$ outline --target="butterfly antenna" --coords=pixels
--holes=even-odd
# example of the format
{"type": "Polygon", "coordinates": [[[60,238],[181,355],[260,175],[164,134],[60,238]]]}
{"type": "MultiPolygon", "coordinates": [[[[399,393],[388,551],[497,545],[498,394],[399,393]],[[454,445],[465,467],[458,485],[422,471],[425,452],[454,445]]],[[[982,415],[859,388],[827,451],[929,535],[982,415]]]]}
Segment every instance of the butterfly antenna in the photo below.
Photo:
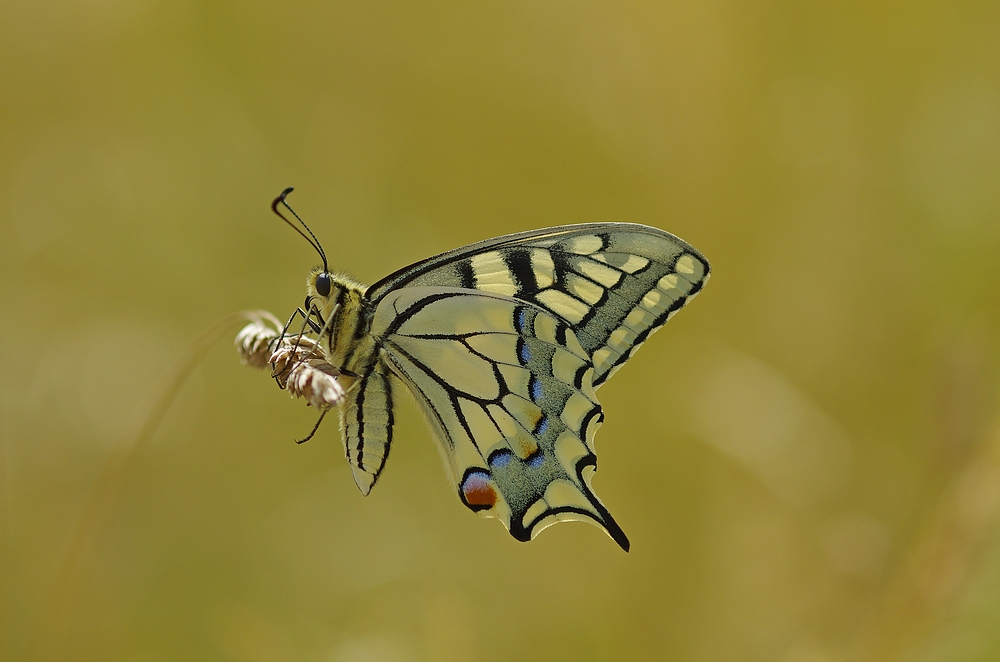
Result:
{"type": "Polygon", "coordinates": [[[324,250],[315,235],[308,226],[288,204],[285,198],[295,189],[292,187],[288,187],[273,201],[271,207],[273,212],[281,218],[309,242],[312,247],[317,251],[322,259],[324,272],[329,274],[327,259],[324,250]],[[308,236],[298,227],[282,214],[278,208],[279,204],[284,206],[296,219],[308,233],[308,236]]]}

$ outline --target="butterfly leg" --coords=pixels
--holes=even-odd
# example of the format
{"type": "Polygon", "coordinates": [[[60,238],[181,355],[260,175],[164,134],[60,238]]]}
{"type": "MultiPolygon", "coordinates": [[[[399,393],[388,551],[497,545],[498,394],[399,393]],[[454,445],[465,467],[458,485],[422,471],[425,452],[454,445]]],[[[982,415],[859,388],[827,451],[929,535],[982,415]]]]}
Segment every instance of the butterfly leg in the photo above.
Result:
{"type": "MultiPolygon", "coordinates": [[[[286,324],[282,334],[282,338],[286,334],[288,328],[297,316],[302,316],[305,321],[298,335],[301,336],[307,322],[313,332],[319,336],[330,335],[330,341],[332,346],[332,331],[333,327],[332,323],[340,306],[335,306],[328,319],[324,320],[320,311],[311,304],[311,299],[307,297],[306,302],[309,306],[309,313],[305,312],[302,308],[296,308],[286,324]],[[310,319],[310,315],[315,315],[322,325],[322,328],[310,319]]],[[[342,375],[353,378],[358,378],[359,374],[340,366],[333,366],[342,375]]]]}
{"type": "MultiPolygon", "coordinates": [[[[302,331],[307,324],[314,333],[320,333],[322,327],[311,319],[312,313],[319,315],[318,311],[312,310],[308,313],[298,306],[293,312],[286,323],[282,331],[282,337],[286,334],[293,321],[300,315],[303,319],[302,331]]],[[[323,320],[321,316],[319,320],[323,320]]]]}
{"type": "Polygon", "coordinates": [[[320,415],[317,421],[310,432],[305,438],[301,439],[295,440],[297,444],[302,444],[310,440],[314,436],[325,417],[328,410],[323,410],[320,415]]]}

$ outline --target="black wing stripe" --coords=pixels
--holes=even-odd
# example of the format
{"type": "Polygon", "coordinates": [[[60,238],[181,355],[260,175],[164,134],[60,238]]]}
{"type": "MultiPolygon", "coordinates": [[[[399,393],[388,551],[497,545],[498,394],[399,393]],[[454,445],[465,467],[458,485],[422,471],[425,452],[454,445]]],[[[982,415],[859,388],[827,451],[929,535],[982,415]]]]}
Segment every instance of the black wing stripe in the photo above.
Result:
{"type": "Polygon", "coordinates": [[[515,279],[518,292],[534,292],[538,289],[538,285],[531,259],[531,255],[528,250],[518,248],[502,254],[502,259],[515,279]]]}
{"type": "Polygon", "coordinates": [[[394,416],[394,400],[392,382],[390,376],[386,374],[380,374],[380,379],[383,380],[386,397],[386,408],[388,424],[387,427],[387,436],[382,460],[375,474],[376,481],[380,476],[388,458],[393,438],[394,416]]]}
{"type": "MultiPolygon", "coordinates": [[[[367,377],[362,380],[356,402],[356,420],[357,430],[356,463],[359,469],[365,470],[363,459],[365,425],[363,413],[367,387],[370,379],[367,377]]],[[[350,460],[349,452],[348,456],[350,460]]]]}
{"type": "Polygon", "coordinates": [[[475,272],[470,260],[462,260],[457,265],[459,273],[461,287],[467,289],[475,289],[475,285],[476,281],[475,272]]]}

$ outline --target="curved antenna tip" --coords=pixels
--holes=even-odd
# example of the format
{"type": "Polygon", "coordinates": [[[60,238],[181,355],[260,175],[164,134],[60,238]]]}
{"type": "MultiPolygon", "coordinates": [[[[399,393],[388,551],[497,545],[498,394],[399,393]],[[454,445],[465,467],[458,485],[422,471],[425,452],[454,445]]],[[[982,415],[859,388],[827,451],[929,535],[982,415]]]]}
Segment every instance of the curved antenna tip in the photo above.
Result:
{"type": "Polygon", "coordinates": [[[313,232],[287,203],[285,198],[295,189],[292,187],[288,187],[272,202],[271,207],[272,211],[294,229],[310,243],[319,254],[323,262],[324,274],[329,272],[326,256],[318,240],[313,232]],[[304,229],[308,232],[308,236],[301,229],[297,227],[282,214],[278,208],[279,205],[284,205],[298,221],[304,229]]]}
{"type": "Polygon", "coordinates": [[[288,194],[289,194],[295,189],[292,187],[288,187],[283,190],[281,194],[273,200],[271,207],[274,212],[278,214],[277,208],[279,204],[283,204],[288,194]]]}

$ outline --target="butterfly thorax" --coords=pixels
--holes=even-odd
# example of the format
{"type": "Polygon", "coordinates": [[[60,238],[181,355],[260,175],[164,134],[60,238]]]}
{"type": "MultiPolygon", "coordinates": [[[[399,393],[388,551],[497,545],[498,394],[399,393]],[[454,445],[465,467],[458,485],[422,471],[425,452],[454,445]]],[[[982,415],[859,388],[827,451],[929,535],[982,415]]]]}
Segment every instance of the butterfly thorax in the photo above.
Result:
{"type": "Polygon", "coordinates": [[[351,380],[346,375],[367,375],[375,361],[377,341],[370,333],[372,307],[365,296],[366,287],[343,274],[330,274],[331,284],[329,294],[324,296],[317,292],[316,277],[324,271],[318,267],[313,269],[307,281],[307,292],[311,302],[319,312],[327,327],[320,342],[327,361],[346,373],[342,379],[348,387],[351,380]]]}

